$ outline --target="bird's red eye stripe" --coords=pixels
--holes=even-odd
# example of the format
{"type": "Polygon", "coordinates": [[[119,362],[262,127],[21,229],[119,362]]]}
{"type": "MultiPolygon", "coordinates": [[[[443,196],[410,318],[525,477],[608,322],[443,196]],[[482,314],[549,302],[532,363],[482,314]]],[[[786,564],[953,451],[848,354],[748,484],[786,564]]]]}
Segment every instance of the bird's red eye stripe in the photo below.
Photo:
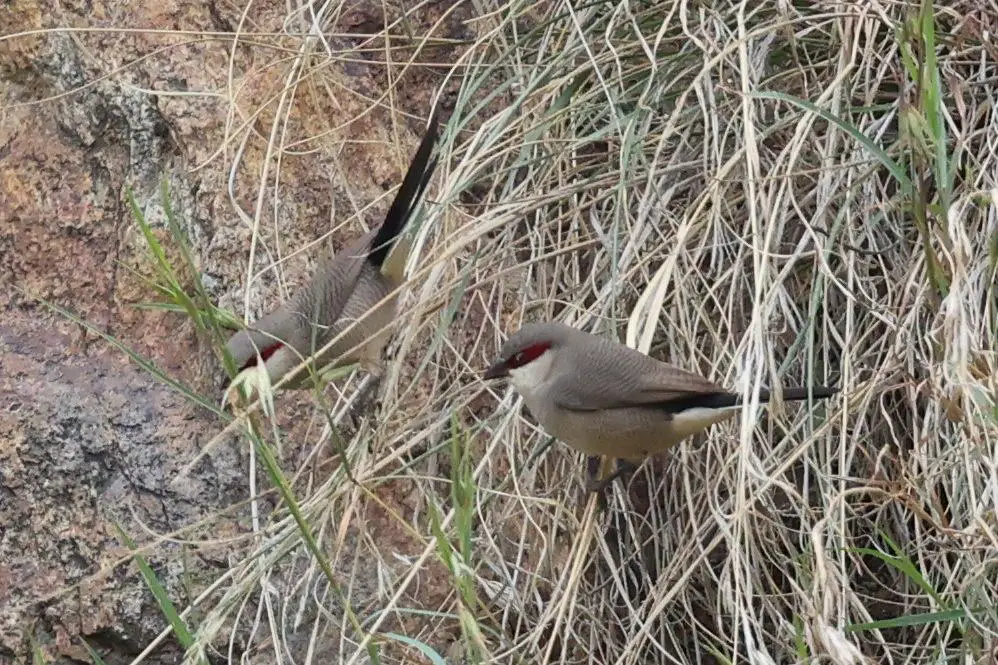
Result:
{"type": "Polygon", "coordinates": [[[508,368],[515,369],[520,367],[534,360],[550,348],[550,343],[538,343],[521,350],[509,358],[506,364],[508,368]]]}
{"type": "MultiPolygon", "coordinates": [[[[265,362],[278,350],[284,345],[279,342],[275,342],[275,343],[265,348],[260,351],[259,357],[265,362]]],[[[246,362],[240,370],[257,365],[258,361],[258,356],[254,353],[246,362]]]]}

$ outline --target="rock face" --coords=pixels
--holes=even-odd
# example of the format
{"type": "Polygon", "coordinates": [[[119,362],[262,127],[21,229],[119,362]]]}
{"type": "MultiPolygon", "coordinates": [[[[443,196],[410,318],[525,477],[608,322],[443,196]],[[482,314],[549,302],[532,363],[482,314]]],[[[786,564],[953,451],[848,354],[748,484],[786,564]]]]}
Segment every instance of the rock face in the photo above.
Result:
{"type": "MultiPolygon", "coordinates": [[[[243,456],[233,446],[220,446],[194,474],[177,480],[178,471],[218,427],[209,428],[210,419],[174,392],[131,367],[116,353],[99,351],[83,355],[73,352],[70,337],[28,316],[0,326],[3,349],[3,375],[0,379],[0,461],[0,511],[4,523],[0,546],[0,654],[10,659],[21,655],[29,637],[47,653],[89,660],[79,638],[84,637],[94,646],[134,655],[162,628],[162,616],[130,566],[115,565],[129,553],[114,529],[118,523],[138,542],[149,540],[139,524],[163,535],[193,524],[244,495],[243,456]]],[[[225,570],[225,561],[193,556],[189,570],[170,570],[155,566],[167,584],[176,588],[183,573],[205,581],[225,570]]],[[[169,546],[161,552],[173,551],[172,560],[180,560],[179,547],[169,546]]]]}
{"type": "MultiPolygon", "coordinates": [[[[212,415],[134,364],[98,336],[38,303],[39,297],[69,310],[149,359],[171,375],[211,395],[213,367],[206,367],[190,326],[181,316],[133,306],[156,298],[140,276],[151,272],[125,193],[130,190],[149,221],[165,239],[160,188],[165,180],[174,210],[198,259],[201,276],[215,301],[241,315],[250,232],[261,188],[266,202],[260,217],[265,250],[280,233],[281,252],[297,250],[330,230],[330,218],[345,216],[378,199],[375,209],[354,218],[356,221],[335,232],[334,245],[360,230],[357,217],[376,224],[389,202],[382,195],[403,173],[420,127],[399,128],[399,115],[377,110],[347,124],[389,81],[383,67],[348,58],[330,63],[321,49],[302,59],[303,67],[325,64],[322,75],[359,94],[333,97],[300,87],[279,111],[273,92],[282,90],[290,67],[285,49],[300,48],[300,37],[245,39],[234,45],[229,33],[240,24],[242,8],[215,2],[167,0],[132,9],[110,1],[60,3],[54,13],[45,2],[17,2],[0,8],[4,32],[80,27],[187,31],[182,34],[119,31],[52,32],[0,41],[0,662],[28,660],[33,650],[52,662],[89,661],[83,639],[103,653],[108,663],[128,662],[164,628],[164,620],[116,531],[116,523],[140,545],[184,527],[198,536],[199,521],[247,498],[245,444],[225,441],[184,479],[177,474],[222,426],[212,415]],[[273,126],[286,149],[279,160],[270,141],[273,126]]],[[[228,565],[222,548],[217,557],[159,541],[148,559],[173,598],[185,603],[228,565]]],[[[440,76],[424,66],[408,68],[401,80],[392,79],[403,111],[425,117],[440,76]]],[[[379,32],[386,24],[381,4],[361,3],[341,12],[331,33],[379,32]]],[[[244,30],[279,34],[286,26],[284,2],[255,3],[244,30]]],[[[268,273],[250,288],[254,315],[280,297],[282,286],[268,273]]],[[[211,525],[212,538],[233,537],[248,528],[243,511],[211,525]]],[[[291,283],[306,275],[316,252],[307,250],[283,265],[291,283]]],[[[145,662],[175,662],[180,657],[176,644],[166,644],[145,662]]],[[[427,26],[444,10],[430,7],[416,25],[427,26]]],[[[259,250],[257,269],[274,261],[259,250]]],[[[356,43],[332,43],[333,48],[353,49],[356,43]]]]}

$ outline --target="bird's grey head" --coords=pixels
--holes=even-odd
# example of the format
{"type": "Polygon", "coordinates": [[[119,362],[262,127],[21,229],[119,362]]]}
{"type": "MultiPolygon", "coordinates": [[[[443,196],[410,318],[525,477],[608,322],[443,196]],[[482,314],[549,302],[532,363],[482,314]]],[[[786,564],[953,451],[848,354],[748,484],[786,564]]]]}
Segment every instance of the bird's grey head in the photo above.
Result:
{"type": "Polygon", "coordinates": [[[523,373],[531,367],[543,365],[548,369],[553,357],[578,331],[564,324],[549,322],[545,323],[528,323],[511,336],[503,345],[498,358],[485,372],[484,379],[490,379],[504,377],[523,373]]]}

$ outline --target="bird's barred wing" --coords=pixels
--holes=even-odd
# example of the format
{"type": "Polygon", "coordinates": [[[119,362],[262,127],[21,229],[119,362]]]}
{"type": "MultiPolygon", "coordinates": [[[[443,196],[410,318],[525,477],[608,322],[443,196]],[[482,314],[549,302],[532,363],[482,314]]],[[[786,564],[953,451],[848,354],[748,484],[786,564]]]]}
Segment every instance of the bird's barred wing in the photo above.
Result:
{"type": "Polygon", "coordinates": [[[562,408],[578,411],[586,411],[633,407],[669,407],[670,403],[681,404],[693,398],[728,393],[725,389],[698,375],[661,362],[627,347],[600,340],[598,344],[587,345],[579,351],[577,359],[566,371],[560,371],[552,387],[555,401],[562,408]]]}
{"type": "Polygon", "coordinates": [[[355,240],[331,257],[324,257],[315,272],[315,276],[309,288],[299,292],[296,304],[300,314],[308,318],[316,327],[316,349],[321,348],[328,340],[334,324],[339,320],[346,304],[356,287],[376,230],[372,230],[355,240]]]}

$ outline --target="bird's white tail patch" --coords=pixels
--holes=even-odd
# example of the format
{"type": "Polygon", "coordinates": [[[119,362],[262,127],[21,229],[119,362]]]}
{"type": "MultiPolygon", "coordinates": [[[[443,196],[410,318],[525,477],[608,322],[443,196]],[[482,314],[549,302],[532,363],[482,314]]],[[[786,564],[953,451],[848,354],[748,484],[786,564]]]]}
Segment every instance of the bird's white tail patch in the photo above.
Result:
{"type": "Polygon", "coordinates": [[[731,418],[741,409],[741,405],[734,405],[729,407],[713,408],[699,407],[684,410],[673,415],[673,428],[682,436],[688,436],[699,432],[715,424],[731,418]]]}

